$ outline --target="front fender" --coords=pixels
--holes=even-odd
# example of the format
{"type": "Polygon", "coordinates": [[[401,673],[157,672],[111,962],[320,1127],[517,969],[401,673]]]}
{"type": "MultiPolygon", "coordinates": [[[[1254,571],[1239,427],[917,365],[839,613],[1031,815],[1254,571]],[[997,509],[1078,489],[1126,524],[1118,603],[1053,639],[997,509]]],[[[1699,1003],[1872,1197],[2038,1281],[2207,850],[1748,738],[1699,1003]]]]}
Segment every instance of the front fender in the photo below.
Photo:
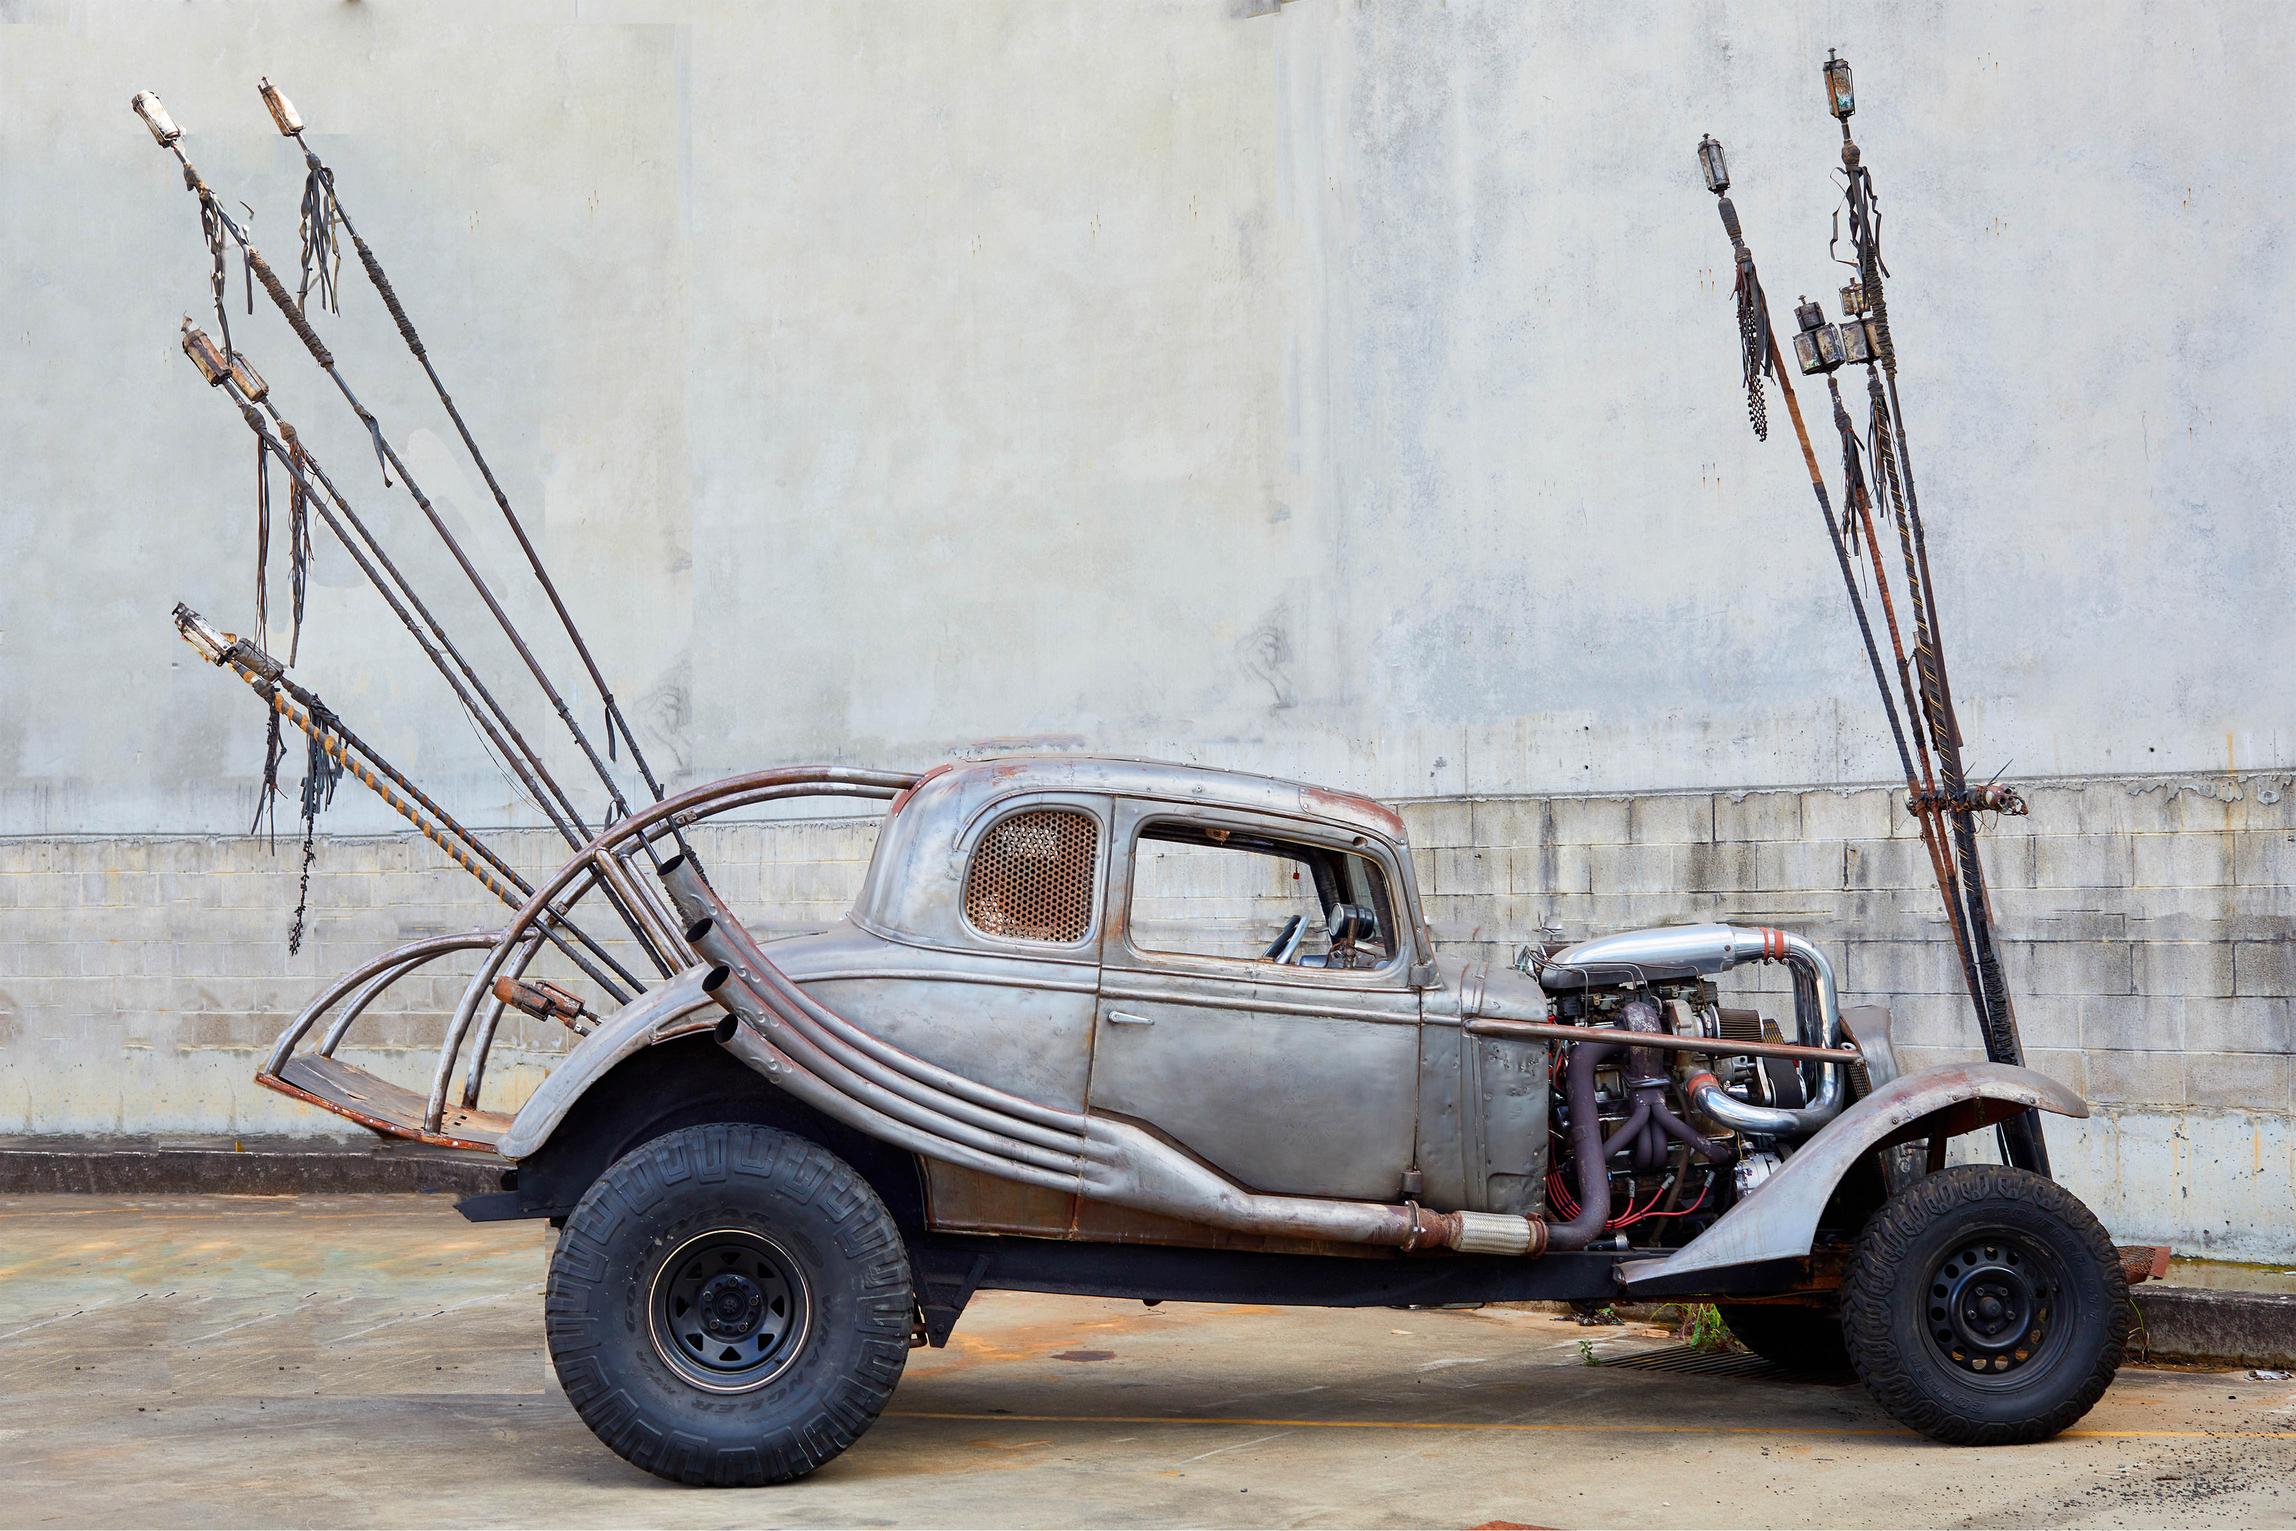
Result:
{"type": "Polygon", "coordinates": [[[627,1057],[659,1042],[713,1026],[723,1009],[700,989],[709,967],[698,964],[623,1006],[583,1039],[545,1079],[515,1117],[496,1150],[504,1158],[514,1161],[528,1157],[541,1147],[589,1087],[627,1057]]]}
{"type": "Polygon", "coordinates": [[[1850,1107],[1800,1147],[1777,1173],[1685,1247],[1662,1258],[1630,1262],[1620,1273],[1629,1292],[1661,1283],[1678,1290],[1680,1278],[1699,1273],[1809,1255],[1820,1218],[1839,1183],[1857,1162],[1885,1140],[1957,1104],[1995,1101],[2010,1109],[1981,1109],[1966,1121],[1941,1124],[1947,1132],[1968,1132],[2027,1107],[2076,1118],[2089,1115],[2087,1103],[2075,1092],[2045,1075],[2020,1067],[1980,1062],[1942,1066],[1894,1079],[1850,1107]]]}

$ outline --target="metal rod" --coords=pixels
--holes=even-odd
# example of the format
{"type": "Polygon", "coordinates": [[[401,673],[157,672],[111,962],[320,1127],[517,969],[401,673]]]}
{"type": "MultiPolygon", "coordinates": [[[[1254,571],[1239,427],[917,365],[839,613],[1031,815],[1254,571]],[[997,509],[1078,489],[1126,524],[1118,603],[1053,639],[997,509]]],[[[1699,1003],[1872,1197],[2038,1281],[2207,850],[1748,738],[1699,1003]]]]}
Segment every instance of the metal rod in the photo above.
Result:
{"type": "MultiPolygon", "coordinates": [[[[1916,553],[1930,639],[1928,677],[1934,684],[1934,703],[1929,720],[1948,806],[1973,963],[1979,982],[1979,1030],[1989,1060],[2021,1065],[2024,1056],[2013,1007],[2002,971],[1961,750],[1961,739],[1944,658],[1942,632],[1897,379],[1897,367],[1872,202],[1871,178],[1850,128],[1848,110],[1838,111],[1851,209],[1851,228],[1864,295],[1872,311],[1876,352],[1884,379],[1899,471],[1916,553]]],[[[2047,1176],[2050,1162],[2037,1114],[2028,1111],[1999,1125],[2003,1157],[2014,1166],[2047,1176]]]]}
{"type": "MultiPolygon", "coordinates": [[[[1866,183],[1844,119],[1845,161],[1851,170],[1853,238],[1859,241],[1860,267],[1877,325],[1875,349],[1887,378],[1899,467],[1906,495],[1905,516],[1919,560],[1918,572],[1909,563],[1909,585],[1923,592],[1915,613],[1932,637],[1923,674],[1938,692],[1927,718],[1946,792],[1956,805],[1952,855],[1945,854],[1942,826],[1931,823],[1935,793],[1924,793],[1848,555],[1766,306],[1752,257],[1727,191],[1727,176],[1709,182],[1737,260],[1740,289],[1742,326],[1758,330],[1748,344],[1760,343],[1779,384],[1853,609],[1917,815],[1923,815],[1924,838],[1979,1019],[1988,1056],[2001,1063],[2023,1061],[1991,937],[1990,913],[1977,852],[1941,653],[1935,646],[1934,592],[1895,392],[1894,357],[1880,285],[1880,265],[1862,195],[1866,183]]],[[[2002,1127],[2003,1156],[2012,1164],[2046,1173],[2048,1160],[2030,1113],[2002,1127]]],[[[1847,421],[1829,374],[1839,424],[1847,421]]],[[[1918,730],[1922,717],[1908,719],[1918,730]]]]}
{"type": "MultiPolygon", "coordinates": [[[[280,457],[292,472],[307,472],[325,492],[310,496],[323,521],[425,653],[521,779],[538,797],[538,804],[574,847],[586,843],[589,830],[576,815],[570,826],[554,812],[532,777],[556,786],[495,699],[487,691],[313,456],[300,448],[292,454],[279,437],[294,439],[293,428],[270,402],[269,389],[258,383],[260,403],[281,435],[275,437],[265,427],[239,378],[227,369],[214,379],[237,405],[262,448],[280,457]],[[523,766],[486,713],[474,705],[472,691],[497,714],[532,764],[531,772],[523,766]],[[439,647],[426,638],[381,570],[388,570],[404,595],[437,634],[439,647]],[[335,517],[337,508],[359,536],[355,539],[335,517]],[[463,676],[450,669],[440,647],[451,653],[463,676]],[[370,545],[373,562],[360,540],[370,545]],[[578,827],[584,838],[573,837],[578,827]]],[[[562,921],[580,943],[638,991],[646,986],[586,931],[562,921]]],[[[470,846],[524,894],[531,886],[476,835],[463,830],[470,846]]],[[[644,931],[617,900],[611,900],[624,921],[643,943],[644,931]]],[[[187,331],[185,351],[198,361],[197,342],[205,339],[196,328],[187,331]]]]}
{"type": "Polygon", "coordinates": [[[163,143],[183,169],[186,185],[242,251],[250,272],[367,429],[378,457],[388,470],[394,470],[510,642],[599,777],[619,818],[628,818],[632,812],[613,775],[559,691],[432,502],[423,492],[383,433],[379,421],[351,389],[324,343],[319,339],[245,230],[229,217],[184,152],[178,134],[163,143]]]}
{"type": "MultiPolygon", "coordinates": [[[[277,1039],[262,1066],[262,1072],[274,1074],[287,1063],[295,1047],[326,1011],[343,999],[344,995],[380,972],[402,973],[435,957],[457,950],[491,948],[502,938],[502,931],[492,930],[424,937],[377,955],[338,977],[309,1001],[277,1039]]],[[[328,1052],[332,1048],[323,1046],[319,1051],[328,1052]]]]}
{"type": "MultiPolygon", "coordinates": [[[[469,709],[557,830],[578,848],[592,833],[498,701],[488,691],[419,596],[272,401],[267,387],[258,400],[277,434],[273,434],[253,412],[250,397],[229,372],[216,379],[266,449],[286,465],[290,473],[307,474],[323,491],[310,497],[324,522],[454,691],[458,700],[469,709]],[[430,629],[436,643],[415,624],[416,613],[430,629]],[[357,535],[344,531],[345,521],[357,535]]],[[[193,328],[186,335],[187,355],[203,336],[193,328]]]]}
{"type": "MultiPolygon", "coordinates": [[[[566,633],[600,695],[611,731],[617,731],[631,751],[633,763],[657,802],[663,797],[663,788],[648,764],[639,741],[628,725],[592,653],[522,523],[453,400],[380,263],[342,206],[332,172],[303,139],[303,127],[290,108],[287,118],[274,117],[304,155],[309,171],[323,181],[334,214],[350,237],[367,276],[388,309],[406,345],[422,367],[566,633]]],[[[275,93],[266,78],[260,90],[268,103],[275,93]]]]}
{"type": "MultiPolygon", "coordinates": [[[[1936,817],[1934,779],[1917,686],[1889,588],[1886,564],[1874,523],[1870,490],[1861,472],[1857,436],[1832,372],[1826,378],[1836,427],[1843,444],[1845,520],[1851,518],[1850,539],[1854,547],[1861,533],[1875,583],[1876,600],[1883,613],[1903,697],[1907,725],[1919,767],[1918,776],[1911,762],[1907,763],[1908,790],[1928,857],[1948,911],[1948,923],[1972,998],[1982,1004],[1980,980],[1965,921],[1955,917],[1960,893],[1941,821],[1936,817]]],[[[1884,681],[1884,706],[1892,704],[1884,681]]]]}
{"type": "Polygon", "coordinates": [[[1569,1042],[1606,1042],[1707,1055],[1771,1057],[1830,1064],[1847,1064],[1861,1061],[1864,1055],[1857,1048],[1833,1048],[1792,1043],[1683,1036],[1666,1032],[1635,1032],[1612,1027],[1592,1027],[1491,1018],[1470,1020],[1463,1028],[1470,1034],[1507,1038],[1569,1042]]]}
{"type": "MultiPolygon", "coordinates": [[[[483,843],[341,722],[313,693],[248,661],[237,641],[216,642],[219,635],[186,606],[175,608],[179,634],[213,662],[226,666],[257,691],[280,716],[318,744],[320,748],[508,907],[523,913],[534,906],[536,895],[511,883],[524,883],[515,873],[500,879],[482,857],[483,843]],[[317,713],[324,712],[331,721],[319,723],[317,713]]],[[[590,978],[623,1003],[629,995],[556,934],[564,919],[553,907],[544,923],[545,932],[590,978]]],[[[533,921],[520,921],[521,933],[533,921]]]]}
{"type": "Polygon", "coordinates": [[[508,959],[511,941],[579,876],[597,877],[596,855],[611,854],[634,842],[726,812],[771,800],[814,795],[890,799],[915,785],[914,774],[863,771],[844,767],[816,766],[771,768],[697,786],[639,811],[632,819],[605,827],[584,851],[551,874],[513,919],[503,939],[469,982],[450,1027],[439,1071],[434,1077],[434,1099],[443,1113],[446,1085],[469,1024],[508,959]]]}

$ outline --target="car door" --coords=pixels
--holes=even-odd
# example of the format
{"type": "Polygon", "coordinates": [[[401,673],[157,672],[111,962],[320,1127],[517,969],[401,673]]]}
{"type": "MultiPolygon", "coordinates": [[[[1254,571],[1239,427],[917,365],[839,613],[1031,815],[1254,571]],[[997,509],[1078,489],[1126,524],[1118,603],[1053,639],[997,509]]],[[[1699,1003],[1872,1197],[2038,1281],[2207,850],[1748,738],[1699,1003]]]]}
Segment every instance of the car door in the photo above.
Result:
{"type": "Polygon", "coordinates": [[[1249,1189],[1275,1193],[1392,1200],[1413,1163],[1420,999],[1406,979],[1410,943],[1396,932],[1398,876],[1385,847],[1339,828],[1245,812],[1119,799],[1088,1098],[1090,1110],[1132,1120],[1165,1135],[1249,1189]],[[1371,901],[1376,938],[1357,941],[1351,954],[1328,951],[1329,908],[1349,894],[1371,901]],[[1296,913],[1307,928],[1288,962],[1266,955],[1296,913]]]}
{"type": "MultiPolygon", "coordinates": [[[[1088,1080],[1113,821],[1111,800],[1103,795],[1060,791],[1030,793],[991,803],[956,838],[947,855],[957,883],[932,885],[941,898],[956,891],[953,939],[888,942],[858,929],[793,955],[809,989],[883,1040],[943,1068],[1057,1109],[1083,1110],[1088,1080]]],[[[935,1228],[1066,1237],[1074,1229],[1077,1197],[928,1158],[925,1162],[931,1220],[935,1228]]]]}

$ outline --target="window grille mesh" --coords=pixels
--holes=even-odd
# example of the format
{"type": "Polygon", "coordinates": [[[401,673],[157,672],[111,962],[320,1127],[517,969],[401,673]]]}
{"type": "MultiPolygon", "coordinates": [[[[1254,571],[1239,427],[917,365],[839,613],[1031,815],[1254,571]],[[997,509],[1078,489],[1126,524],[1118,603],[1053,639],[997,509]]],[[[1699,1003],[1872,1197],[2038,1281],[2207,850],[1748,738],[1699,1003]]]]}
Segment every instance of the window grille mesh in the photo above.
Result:
{"type": "Polygon", "coordinates": [[[972,925],[986,934],[1065,945],[1083,939],[1091,925],[1098,828],[1095,818],[1078,811],[1041,809],[1021,812],[999,822],[987,832],[974,856],[965,893],[965,913],[972,925]]]}

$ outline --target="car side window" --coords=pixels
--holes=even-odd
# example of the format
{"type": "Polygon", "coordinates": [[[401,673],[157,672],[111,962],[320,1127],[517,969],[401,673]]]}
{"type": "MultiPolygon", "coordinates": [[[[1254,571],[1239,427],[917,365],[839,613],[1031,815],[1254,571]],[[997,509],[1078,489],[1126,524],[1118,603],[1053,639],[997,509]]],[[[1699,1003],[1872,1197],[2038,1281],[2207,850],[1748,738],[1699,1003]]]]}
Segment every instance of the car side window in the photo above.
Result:
{"type": "Polygon", "coordinates": [[[1130,918],[1131,942],[1139,950],[1320,968],[1373,969],[1386,966],[1396,949],[1386,880],[1374,859],[1332,848],[1243,830],[1165,821],[1143,825],[1134,849],[1130,918]]]}
{"type": "Polygon", "coordinates": [[[1095,874],[1098,856],[1098,824],[1090,814],[1067,808],[1039,808],[1013,813],[993,824],[981,838],[967,877],[964,904],[965,917],[977,931],[1009,939],[1063,945],[1081,942],[1092,930],[1095,874]]]}

